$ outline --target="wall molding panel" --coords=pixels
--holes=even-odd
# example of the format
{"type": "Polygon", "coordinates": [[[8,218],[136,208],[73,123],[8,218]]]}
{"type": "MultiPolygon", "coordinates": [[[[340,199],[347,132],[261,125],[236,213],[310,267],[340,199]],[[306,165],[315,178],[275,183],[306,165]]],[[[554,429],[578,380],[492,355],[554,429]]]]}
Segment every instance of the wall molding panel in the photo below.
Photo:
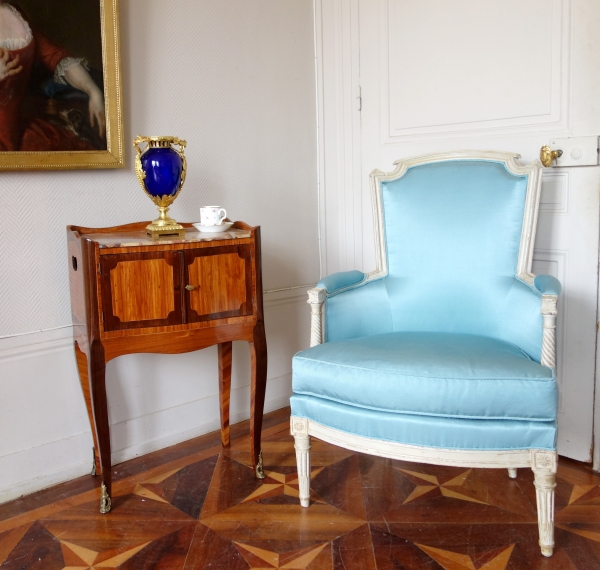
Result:
{"type": "Polygon", "coordinates": [[[535,133],[570,134],[569,97],[572,25],[570,0],[531,0],[525,4],[517,0],[494,1],[486,6],[488,10],[496,10],[498,18],[490,19],[490,29],[463,29],[470,21],[460,15],[472,10],[472,5],[463,0],[454,5],[457,19],[449,24],[432,6],[401,3],[396,0],[378,0],[380,7],[380,124],[382,145],[450,138],[535,133]],[[527,38],[535,32],[540,54],[534,61],[520,62],[519,37],[527,38]],[[456,75],[462,76],[466,84],[473,85],[473,100],[463,100],[452,92],[451,86],[456,75]],[[494,66],[512,70],[515,85],[494,85],[494,74],[486,75],[486,68],[492,71],[494,66]],[[440,41],[449,48],[446,53],[432,52],[427,56],[427,46],[440,41]],[[462,61],[474,58],[479,62],[481,67],[462,66],[462,61]],[[477,36],[478,55],[470,43],[473,35],[477,36]],[[451,41],[445,41],[439,36],[451,32],[451,41]],[[410,58],[413,50],[420,51],[419,58],[410,58]],[[428,41],[428,34],[435,34],[435,41],[428,41]],[[393,61],[389,54],[395,51],[398,57],[393,61]],[[510,45],[504,40],[511,38],[510,45]],[[418,108],[420,115],[413,114],[418,108]]]}
{"type": "Polygon", "coordinates": [[[557,169],[550,172],[544,172],[542,176],[542,188],[540,200],[540,212],[558,214],[568,214],[569,174],[568,170],[561,170],[557,169]]]}

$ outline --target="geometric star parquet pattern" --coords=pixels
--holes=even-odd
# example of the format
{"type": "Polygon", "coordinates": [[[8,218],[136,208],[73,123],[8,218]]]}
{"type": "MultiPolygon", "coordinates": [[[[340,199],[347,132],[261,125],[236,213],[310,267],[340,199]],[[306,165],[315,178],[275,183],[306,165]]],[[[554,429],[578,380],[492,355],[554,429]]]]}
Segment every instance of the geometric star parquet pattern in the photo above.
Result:
{"type": "Polygon", "coordinates": [[[165,461],[130,469],[124,463],[124,475],[115,478],[112,510],[107,516],[99,513],[98,489],[74,493],[15,514],[14,506],[0,507],[0,569],[19,570],[118,570],[267,569],[360,569],[421,570],[600,569],[600,477],[589,470],[561,460],[557,476],[555,550],[553,558],[543,558],[539,552],[533,480],[530,470],[520,469],[516,480],[510,479],[506,470],[466,469],[415,464],[358,454],[312,439],[311,505],[307,510],[299,506],[295,454],[287,420],[280,415],[278,421],[263,431],[263,449],[266,477],[262,482],[253,477],[246,435],[235,438],[229,451],[215,444],[177,457],[165,452],[165,461]]]}

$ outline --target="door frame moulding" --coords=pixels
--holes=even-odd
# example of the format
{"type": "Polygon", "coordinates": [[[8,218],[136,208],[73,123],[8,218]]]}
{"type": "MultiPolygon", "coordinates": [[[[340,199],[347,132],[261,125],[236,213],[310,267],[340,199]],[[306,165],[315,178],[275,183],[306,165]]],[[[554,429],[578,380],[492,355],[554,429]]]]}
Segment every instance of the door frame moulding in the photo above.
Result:
{"type": "Polygon", "coordinates": [[[320,216],[322,275],[362,267],[363,253],[362,218],[363,214],[360,106],[360,79],[359,0],[314,0],[315,20],[315,50],[317,74],[317,104],[319,133],[319,160],[320,216]]]}
{"type": "MultiPolygon", "coordinates": [[[[600,356],[600,337],[598,329],[600,325],[599,321],[600,315],[600,273],[599,275],[598,286],[596,322],[597,322],[596,331],[596,354],[595,371],[594,394],[593,430],[592,437],[592,465],[594,470],[600,472],[600,376],[599,372],[600,356]]],[[[600,270],[600,263],[598,266],[600,270]]]]}

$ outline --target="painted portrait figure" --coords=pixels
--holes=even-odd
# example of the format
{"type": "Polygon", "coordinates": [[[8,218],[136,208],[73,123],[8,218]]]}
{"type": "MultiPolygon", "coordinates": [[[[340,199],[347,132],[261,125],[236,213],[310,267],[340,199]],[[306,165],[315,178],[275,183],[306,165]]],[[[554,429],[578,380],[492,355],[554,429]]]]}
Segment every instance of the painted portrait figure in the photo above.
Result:
{"type": "MultiPolygon", "coordinates": [[[[0,151],[58,151],[101,150],[106,149],[106,123],[101,71],[94,79],[85,54],[73,53],[64,45],[44,33],[32,18],[36,2],[39,7],[44,3],[46,10],[38,9],[35,15],[51,13],[53,8],[60,10],[59,2],[54,7],[52,0],[37,0],[33,3],[20,0],[0,0],[0,151]]],[[[83,0],[84,4],[100,10],[99,3],[83,0]]],[[[98,25],[98,39],[100,42],[100,30],[98,25]]]]}

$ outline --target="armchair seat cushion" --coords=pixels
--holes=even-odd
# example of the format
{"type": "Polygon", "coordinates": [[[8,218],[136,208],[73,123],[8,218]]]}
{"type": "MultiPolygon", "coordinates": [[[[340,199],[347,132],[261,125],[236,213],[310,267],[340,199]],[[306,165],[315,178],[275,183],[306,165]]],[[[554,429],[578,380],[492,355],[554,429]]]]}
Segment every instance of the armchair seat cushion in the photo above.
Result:
{"type": "Polygon", "coordinates": [[[557,413],[557,386],[553,371],[535,361],[514,345],[495,339],[476,335],[426,332],[395,332],[321,344],[299,353],[293,358],[293,392],[297,394],[325,399],[349,406],[390,413],[469,419],[554,421],[557,413]]]}

